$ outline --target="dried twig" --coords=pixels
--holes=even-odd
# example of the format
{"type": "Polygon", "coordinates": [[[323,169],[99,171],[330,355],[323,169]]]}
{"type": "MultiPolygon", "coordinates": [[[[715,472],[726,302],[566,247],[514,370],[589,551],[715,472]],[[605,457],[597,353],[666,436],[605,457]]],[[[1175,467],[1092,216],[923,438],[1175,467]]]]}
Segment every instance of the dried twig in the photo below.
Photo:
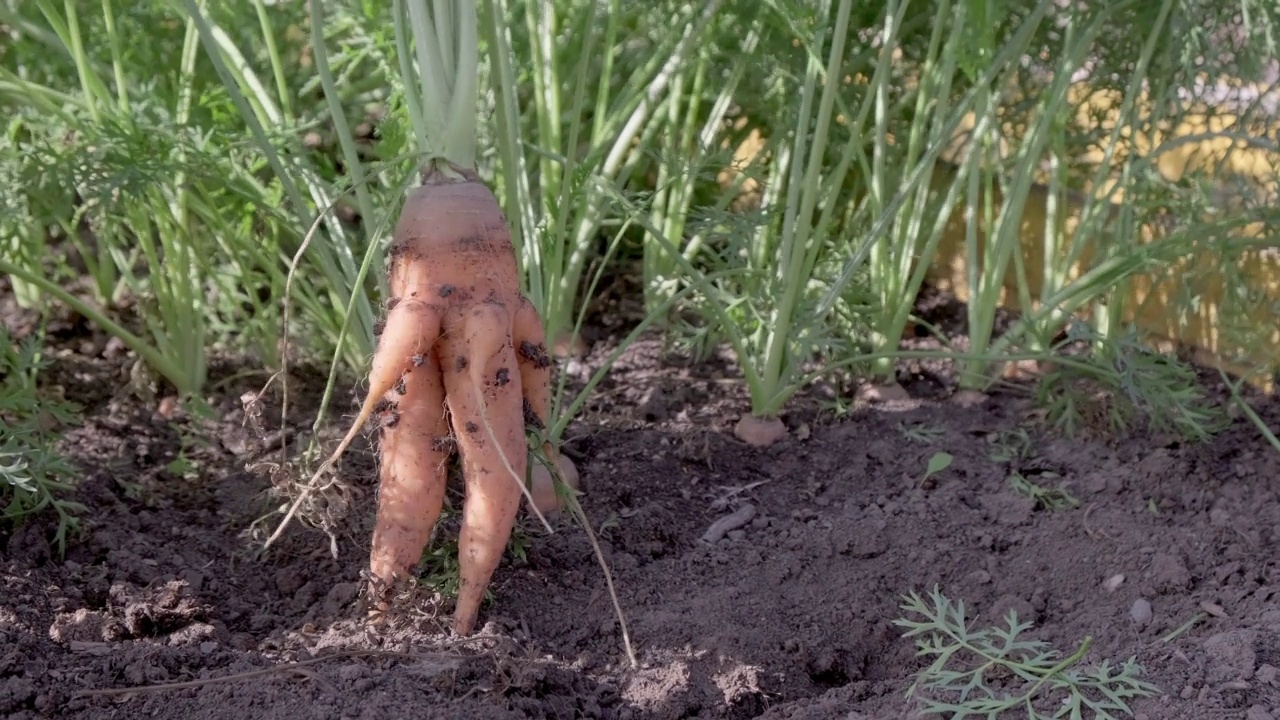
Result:
{"type": "Polygon", "coordinates": [[[337,652],[327,655],[261,669],[212,678],[120,688],[109,688],[77,691],[72,698],[80,698],[100,696],[120,696],[143,692],[154,692],[195,688],[216,684],[241,681],[281,673],[295,672],[304,667],[339,658],[366,657],[370,656],[406,659],[456,659],[454,655],[414,653],[379,650],[353,650],[337,652]]]}

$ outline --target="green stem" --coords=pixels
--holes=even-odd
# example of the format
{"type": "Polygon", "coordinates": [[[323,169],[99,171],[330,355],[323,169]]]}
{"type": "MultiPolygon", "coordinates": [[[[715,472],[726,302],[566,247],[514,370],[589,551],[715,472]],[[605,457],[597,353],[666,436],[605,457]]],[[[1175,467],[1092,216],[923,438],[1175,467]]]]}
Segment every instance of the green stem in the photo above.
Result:
{"type": "Polygon", "coordinates": [[[111,51],[112,63],[116,86],[119,110],[126,113],[129,108],[129,100],[127,84],[125,79],[124,66],[119,36],[116,29],[114,14],[112,9],[111,0],[102,0],[102,6],[109,46],[111,51]]]}
{"type": "Polygon", "coordinates": [[[1042,0],[1020,25],[1018,30],[993,61],[990,68],[980,76],[974,86],[957,103],[940,135],[945,140],[933,143],[922,159],[903,181],[903,187],[887,205],[855,253],[845,260],[837,278],[828,288],[817,305],[817,316],[824,316],[831,311],[869,252],[872,243],[883,237],[896,218],[896,213],[909,196],[912,188],[927,177],[925,173],[931,171],[932,164],[950,144],[950,140],[974,105],[983,87],[989,85],[1000,73],[1000,69],[1017,60],[1022,54],[1030,37],[1054,3],[1050,0],[1042,0]]]}
{"type": "MultiPolygon", "coordinates": [[[[284,73],[284,63],[278,48],[274,30],[263,0],[253,0],[263,38],[266,45],[282,114],[286,117],[292,118],[291,94],[284,73]]],[[[323,47],[323,42],[316,44],[323,47]]]]}
{"type": "Polygon", "coordinates": [[[486,0],[486,36],[490,48],[491,77],[495,99],[498,128],[496,140],[505,185],[504,200],[506,214],[511,224],[512,240],[518,256],[523,259],[525,282],[532,301],[539,310],[545,312],[546,291],[541,270],[543,266],[541,244],[531,235],[537,226],[521,140],[515,74],[512,67],[509,31],[502,19],[506,13],[506,4],[501,0],[486,0]]]}
{"type": "Polygon", "coordinates": [[[1044,684],[1081,660],[1086,654],[1092,643],[1092,636],[1086,636],[1081,643],[1079,648],[1070,656],[1048,670],[1027,692],[1022,698],[1022,702],[1026,705],[1028,712],[1032,710],[1031,702],[1034,696],[1044,684]]]}
{"type": "MultiPolygon", "coordinates": [[[[824,83],[814,130],[814,140],[803,177],[800,168],[805,159],[810,107],[819,71],[811,59],[797,128],[782,235],[779,279],[784,288],[782,300],[772,314],[771,326],[765,351],[764,379],[773,386],[783,381],[783,365],[787,359],[792,325],[801,293],[803,277],[798,276],[794,269],[804,266],[810,250],[811,217],[820,192],[819,177],[825,162],[825,154],[832,111],[837,90],[832,83],[824,83]]],[[[838,77],[846,39],[852,0],[840,0],[825,77],[838,77]]],[[[777,412],[776,402],[770,402],[769,406],[757,408],[762,415],[777,412]]],[[[776,395],[776,388],[770,388],[769,396],[776,395]]]]}
{"type": "Polygon", "coordinates": [[[394,33],[405,104],[419,149],[425,149],[428,144],[428,130],[423,112],[421,96],[413,80],[415,74],[413,70],[411,40],[406,30],[409,25],[405,0],[393,0],[394,33]]]}
{"type": "Polygon", "coordinates": [[[361,160],[346,118],[340,95],[334,83],[330,67],[323,30],[325,24],[319,0],[309,0],[312,31],[312,48],[317,72],[320,78],[344,160],[351,177],[362,218],[374,218],[375,207],[366,185],[364,164],[361,160]]]}

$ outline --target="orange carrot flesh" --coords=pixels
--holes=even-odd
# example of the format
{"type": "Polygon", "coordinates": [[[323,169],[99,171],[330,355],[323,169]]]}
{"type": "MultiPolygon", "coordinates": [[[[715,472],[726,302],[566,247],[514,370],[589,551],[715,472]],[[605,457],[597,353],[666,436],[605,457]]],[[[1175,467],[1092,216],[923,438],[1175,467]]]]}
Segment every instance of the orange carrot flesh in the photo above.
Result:
{"type": "Polygon", "coordinates": [[[465,312],[459,333],[449,332],[442,341],[445,389],[457,443],[462,459],[466,493],[459,539],[459,587],[454,623],[454,631],[462,636],[471,632],[489,581],[505,550],[520,505],[522,483],[527,469],[527,446],[525,442],[521,387],[515,353],[510,340],[510,316],[500,304],[484,303],[465,312]]]}
{"type": "Polygon", "coordinates": [[[379,400],[385,398],[395,385],[427,355],[431,353],[439,334],[442,319],[440,306],[427,304],[416,300],[406,302],[394,301],[387,314],[369,375],[369,388],[366,399],[352,427],[335,454],[340,454],[354,437],[356,430],[365,424],[372,415],[379,400]]]}
{"type": "Polygon", "coordinates": [[[440,369],[433,353],[428,353],[420,366],[410,368],[387,395],[385,406],[379,413],[381,465],[377,514],[373,534],[370,567],[372,576],[389,580],[405,574],[419,559],[442,509],[446,486],[449,454],[449,427],[444,409],[444,391],[438,380],[440,369]]]}

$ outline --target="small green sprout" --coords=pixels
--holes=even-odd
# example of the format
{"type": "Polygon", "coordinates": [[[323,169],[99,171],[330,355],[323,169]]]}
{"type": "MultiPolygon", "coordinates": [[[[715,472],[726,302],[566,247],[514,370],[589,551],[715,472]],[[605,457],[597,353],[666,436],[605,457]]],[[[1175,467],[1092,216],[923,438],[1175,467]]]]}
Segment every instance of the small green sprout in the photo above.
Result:
{"type": "Polygon", "coordinates": [[[903,636],[915,638],[919,655],[933,658],[929,666],[920,671],[905,695],[921,702],[923,713],[955,718],[982,717],[992,720],[1015,717],[1037,720],[1073,719],[1114,720],[1133,713],[1127,701],[1160,693],[1158,688],[1139,679],[1144,669],[1132,657],[1117,667],[1106,660],[1088,669],[1076,667],[1086,655],[1093,639],[1087,636],[1076,651],[1066,658],[1045,642],[1019,638],[1033,623],[1020,622],[1012,609],[1006,618],[1007,628],[998,626],[975,630],[970,628],[963,601],[952,602],[935,588],[927,601],[913,591],[904,598],[903,610],[921,619],[899,618],[894,624],[908,629],[903,636]]]}

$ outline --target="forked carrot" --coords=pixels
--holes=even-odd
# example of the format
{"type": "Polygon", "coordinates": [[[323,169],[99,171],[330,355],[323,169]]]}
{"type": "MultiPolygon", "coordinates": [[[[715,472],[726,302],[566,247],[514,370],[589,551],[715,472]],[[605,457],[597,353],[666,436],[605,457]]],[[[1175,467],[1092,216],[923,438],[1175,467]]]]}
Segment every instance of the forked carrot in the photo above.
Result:
{"type": "MultiPolygon", "coordinates": [[[[370,595],[376,610],[386,609],[397,580],[408,575],[420,558],[443,506],[449,457],[456,451],[461,455],[466,490],[459,541],[459,593],[452,627],[460,636],[472,633],[484,593],[504,552],[524,495],[532,512],[542,515],[524,481],[529,467],[525,425],[545,426],[550,402],[550,364],[543,323],[532,303],[521,294],[519,269],[508,223],[494,195],[475,172],[477,49],[475,0],[393,2],[397,24],[409,22],[419,64],[417,73],[410,72],[408,34],[398,33],[407,102],[423,158],[421,185],[409,191],[398,218],[389,250],[387,311],[370,370],[368,393],[350,430],[315,475],[330,469],[367,422],[376,418],[380,431],[380,483],[370,557],[370,595]],[[421,82],[421,96],[414,87],[414,76],[421,82]]],[[[555,448],[547,442],[541,450],[554,467],[560,462],[555,448]]]]}
{"type": "MultiPolygon", "coordinates": [[[[388,314],[371,369],[368,395],[352,431],[376,414],[381,428],[380,492],[370,560],[371,582],[380,590],[406,574],[418,560],[442,508],[448,455],[454,447],[461,453],[466,492],[459,541],[459,589],[453,630],[462,635],[472,632],[483,595],[505,549],[519,509],[528,462],[525,423],[544,424],[549,403],[549,362],[540,317],[520,291],[518,269],[508,227],[494,195],[471,170],[452,165],[427,171],[422,185],[409,193],[396,226],[390,251],[388,314]]],[[[554,460],[556,450],[548,443],[543,449],[554,460]]]]}

